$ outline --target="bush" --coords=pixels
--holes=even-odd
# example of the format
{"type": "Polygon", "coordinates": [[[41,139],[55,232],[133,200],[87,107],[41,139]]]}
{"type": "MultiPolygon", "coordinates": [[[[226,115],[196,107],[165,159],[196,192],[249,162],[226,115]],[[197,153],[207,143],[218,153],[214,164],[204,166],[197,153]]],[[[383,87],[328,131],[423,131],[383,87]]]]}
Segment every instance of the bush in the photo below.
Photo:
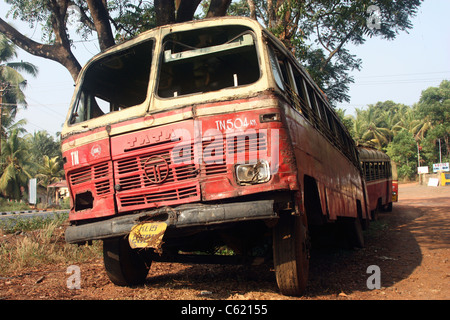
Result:
{"type": "Polygon", "coordinates": [[[415,176],[415,172],[411,166],[409,165],[402,165],[402,166],[398,168],[398,177],[400,180],[411,181],[409,180],[414,180],[415,176]]]}

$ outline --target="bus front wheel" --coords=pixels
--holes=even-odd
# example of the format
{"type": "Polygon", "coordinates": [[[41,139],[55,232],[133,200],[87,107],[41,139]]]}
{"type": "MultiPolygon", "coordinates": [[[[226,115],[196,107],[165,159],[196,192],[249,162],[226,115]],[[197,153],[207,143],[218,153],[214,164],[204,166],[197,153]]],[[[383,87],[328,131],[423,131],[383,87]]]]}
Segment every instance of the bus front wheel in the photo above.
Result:
{"type": "Polygon", "coordinates": [[[103,249],[104,265],[108,276],[113,283],[120,286],[131,286],[143,284],[145,281],[150,267],[151,261],[147,261],[142,254],[141,254],[136,250],[130,248],[127,237],[118,237],[120,238],[107,239],[103,241],[103,249]]]}
{"type": "Polygon", "coordinates": [[[300,296],[304,291],[307,284],[309,269],[309,260],[310,256],[309,251],[310,248],[306,216],[302,216],[285,214],[280,216],[279,220],[273,231],[273,251],[275,272],[278,286],[282,294],[292,296],[300,296]]]}

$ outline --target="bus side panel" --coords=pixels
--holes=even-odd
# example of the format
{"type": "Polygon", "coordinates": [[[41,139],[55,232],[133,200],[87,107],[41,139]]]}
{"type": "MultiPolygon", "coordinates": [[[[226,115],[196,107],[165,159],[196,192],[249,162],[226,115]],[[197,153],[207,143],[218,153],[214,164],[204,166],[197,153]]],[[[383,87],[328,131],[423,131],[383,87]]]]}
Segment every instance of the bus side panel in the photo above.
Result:
{"type": "Polygon", "coordinates": [[[302,182],[305,175],[315,179],[317,186],[323,215],[328,215],[328,220],[335,220],[338,216],[357,217],[356,199],[364,203],[364,196],[362,192],[361,179],[359,172],[349,160],[343,155],[323,136],[308,122],[299,114],[295,111],[291,110],[287,110],[290,106],[286,106],[288,126],[294,149],[297,164],[299,181],[302,182]]]}
{"type": "Polygon", "coordinates": [[[369,207],[371,211],[376,210],[378,205],[384,206],[392,202],[391,196],[392,194],[392,183],[390,179],[384,179],[372,181],[367,183],[367,190],[369,197],[369,207]],[[379,204],[379,200],[381,200],[380,202],[379,204]]]}
{"type": "Polygon", "coordinates": [[[381,194],[380,193],[380,187],[378,182],[371,182],[367,183],[367,190],[369,197],[369,207],[370,211],[372,211],[376,210],[378,204],[378,200],[381,194]]]}

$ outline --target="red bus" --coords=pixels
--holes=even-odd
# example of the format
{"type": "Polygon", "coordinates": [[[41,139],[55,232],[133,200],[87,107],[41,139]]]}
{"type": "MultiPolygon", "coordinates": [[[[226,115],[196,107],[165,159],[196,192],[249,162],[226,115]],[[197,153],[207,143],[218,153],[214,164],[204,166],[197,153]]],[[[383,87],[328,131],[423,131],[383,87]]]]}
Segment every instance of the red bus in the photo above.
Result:
{"type": "MultiPolygon", "coordinates": [[[[227,17],[163,26],[143,33],[134,39],[111,48],[91,59],[81,71],[62,133],[62,148],[71,199],[70,224],[66,231],[66,241],[72,244],[103,239],[104,266],[112,282],[119,285],[135,285],[145,281],[152,261],[188,261],[206,256],[188,254],[194,252],[212,252],[225,244],[243,261],[254,259],[258,248],[271,248],[278,286],[283,294],[300,295],[304,290],[308,279],[310,239],[307,227],[342,220],[348,225],[349,237],[356,245],[363,245],[361,221],[369,218],[363,178],[355,144],[320,90],[305,70],[280,42],[256,21],[246,18],[227,17]]],[[[216,261],[217,255],[210,255],[210,261],[216,261]]]]}
{"type": "Polygon", "coordinates": [[[388,155],[376,149],[368,147],[358,147],[360,161],[362,170],[365,176],[369,207],[373,221],[377,219],[377,215],[380,210],[388,211],[392,211],[393,202],[398,201],[398,186],[396,165],[390,159],[388,155]]]}

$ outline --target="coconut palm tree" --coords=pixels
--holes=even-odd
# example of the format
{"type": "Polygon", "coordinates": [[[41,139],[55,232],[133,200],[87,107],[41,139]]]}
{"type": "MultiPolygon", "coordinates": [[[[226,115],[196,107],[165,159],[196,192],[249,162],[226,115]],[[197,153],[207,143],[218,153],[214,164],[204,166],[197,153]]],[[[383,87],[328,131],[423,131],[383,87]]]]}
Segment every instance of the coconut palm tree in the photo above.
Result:
{"type": "Polygon", "coordinates": [[[357,144],[364,144],[365,142],[362,138],[366,130],[366,124],[363,119],[362,113],[364,112],[362,109],[358,108],[355,109],[356,113],[356,117],[353,118],[352,124],[353,124],[351,132],[353,136],[353,138],[357,144]]]}
{"type": "Polygon", "coordinates": [[[33,164],[28,160],[30,159],[26,145],[23,140],[19,136],[19,131],[16,129],[11,131],[10,135],[7,140],[2,143],[2,155],[0,183],[0,192],[6,197],[17,200],[21,199],[22,193],[21,188],[27,186],[28,181],[32,176],[31,171],[33,164]]]}
{"type": "Polygon", "coordinates": [[[418,119],[417,110],[406,106],[406,107],[401,110],[398,115],[398,122],[394,125],[392,130],[395,132],[398,132],[405,128],[408,131],[413,134],[415,140],[419,141],[423,140],[427,131],[433,127],[431,121],[428,116],[424,117],[425,118],[418,119]]]}
{"type": "Polygon", "coordinates": [[[363,129],[362,133],[361,140],[369,144],[374,146],[380,150],[388,144],[389,138],[392,134],[390,129],[386,128],[381,125],[381,119],[379,113],[373,106],[369,106],[368,110],[363,110],[357,113],[358,118],[362,121],[360,129],[363,129]]]}
{"type": "MultiPolygon", "coordinates": [[[[17,58],[16,48],[7,38],[0,34],[0,86],[3,90],[3,96],[1,108],[2,114],[7,114],[10,119],[14,119],[17,112],[17,106],[19,105],[26,108],[27,104],[23,90],[26,88],[27,83],[25,79],[21,74],[22,71],[34,77],[38,74],[38,68],[34,65],[28,62],[16,62],[10,61],[17,58]]],[[[2,117],[2,129],[5,124],[2,117]]]]}
{"type": "Polygon", "coordinates": [[[48,186],[53,183],[60,181],[64,176],[64,171],[61,166],[61,162],[59,161],[59,157],[57,156],[51,158],[47,155],[43,155],[43,163],[40,165],[38,165],[38,173],[35,177],[39,180],[38,185],[42,187],[47,190],[47,195],[46,193],[47,198],[46,203],[47,203],[50,193],[48,186]]]}

